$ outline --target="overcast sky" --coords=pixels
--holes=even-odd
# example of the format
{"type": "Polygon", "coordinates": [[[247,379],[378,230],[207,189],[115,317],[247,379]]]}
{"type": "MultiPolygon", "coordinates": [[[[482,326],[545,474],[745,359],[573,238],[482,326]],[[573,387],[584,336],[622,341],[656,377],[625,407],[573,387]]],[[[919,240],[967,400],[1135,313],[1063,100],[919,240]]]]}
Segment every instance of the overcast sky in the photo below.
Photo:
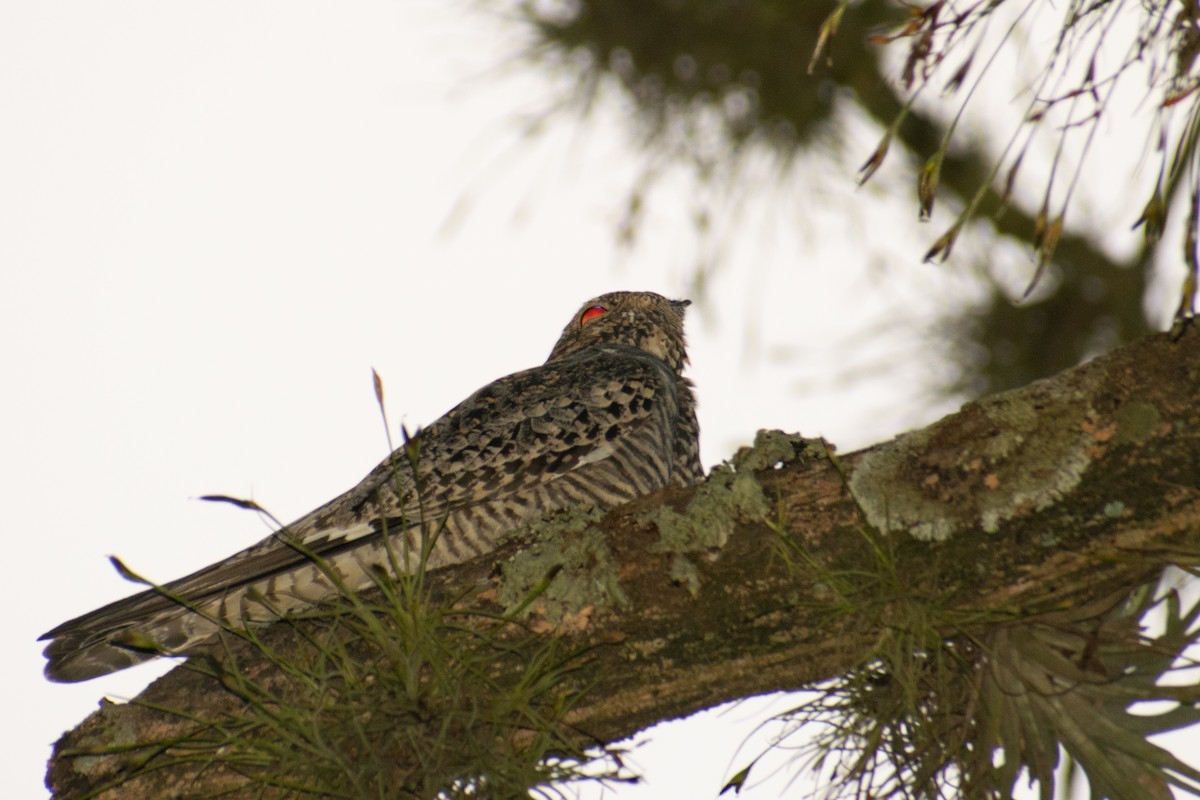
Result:
{"type": "MultiPolygon", "coordinates": [[[[8,4],[0,11],[0,317],[6,390],[0,394],[0,475],[6,498],[8,723],[0,727],[8,797],[39,797],[51,742],[86,716],[102,696],[131,697],[170,665],[156,664],[78,685],[45,683],[37,636],[62,621],[132,592],[106,561],[114,553],[145,576],[165,581],[240,549],[268,533],[255,516],[194,499],[209,492],[252,497],[282,519],[292,519],[350,487],[387,453],[369,372],[381,373],[393,423],[427,424],[489,380],[542,362],[570,314],[589,296],[620,287],[681,295],[700,252],[688,220],[690,184],[682,174],[668,177],[636,251],[624,252],[612,243],[622,200],[641,162],[622,136],[620,103],[607,101],[588,125],[564,117],[532,143],[521,141],[522,122],[548,104],[553,79],[520,69],[496,70],[522,46],[518,28],[461,5],[442,2],[67,2],[8,4]]],[[[918,354],[921,328],[943,302],[965,302],[972,290],[919,260],[928,242],[904,217],[889,231],[888,179],[861,191],[842,167],[798,166],[793,180],[810,198],[801,220],[788,190],[767,190],[737,223],[746,229],[688,323],[706,466],[717,463],[764,426],[828,436],[846,452],[952,410],[913,402],[936,376],[918,354]],[[869,236],[888,238],[889,258],[861,256],[869,236]],[[909,271],[903,283],[886,278],[894,265],[909,271]]],[[[733,752],[763,714],[757,701],[655,729],[631,760],[648,778],[645,788],[621,788],[614,797],[711,796],[740,765],[733,752]]],[[[849,115],[845,141],[869,153],[876,133],[849,115]]],[[[750,797],[777,796],[781,778],[750,797]]]]}

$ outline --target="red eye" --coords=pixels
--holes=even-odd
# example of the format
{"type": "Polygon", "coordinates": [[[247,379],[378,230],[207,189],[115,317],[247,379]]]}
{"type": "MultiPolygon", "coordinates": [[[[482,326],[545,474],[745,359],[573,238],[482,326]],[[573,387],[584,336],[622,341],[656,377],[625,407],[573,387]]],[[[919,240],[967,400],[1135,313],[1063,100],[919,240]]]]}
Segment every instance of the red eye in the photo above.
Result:
{"type": "Polygon", "coordinates": [[[604,314],[607,310],[605,307],[597,305],[586,309],[582,314],[580,320],[580,324],[583,325],[596,318],[604,314]]]}

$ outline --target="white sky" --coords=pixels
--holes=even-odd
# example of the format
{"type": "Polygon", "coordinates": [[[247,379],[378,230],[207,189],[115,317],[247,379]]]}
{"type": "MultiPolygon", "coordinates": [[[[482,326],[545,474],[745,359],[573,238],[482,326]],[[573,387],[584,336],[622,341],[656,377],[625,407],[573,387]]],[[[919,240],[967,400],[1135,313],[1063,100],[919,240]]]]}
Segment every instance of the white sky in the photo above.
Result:
{"type": "MultiPolygon", "coordinates": [[[[112,553],[149,578],[168,580],[235,551],[267,534],[254,516],[193,499],[208,492],[254,497],[280,518],[292,519],[354,484],[386,454],[371,387],[370,368],[383,375],[392,423],[427,424],[483,383],[543,361],[566,319],[585,298],[613,288],[648,289],[679,296],[699,254],[687,218],[691,187],[681,175],[667,179],[636,251],[616,250],[612,235],[625,192],[640,163],[622,139],[619,104],[610,102],[587,126],[563,119],[530,145],[519,139],[520,121],[548,104],[550,80],[519,69],[496,71],[521,46],[515,28],[462,5],[426,0],[353,2],[63,2],[0,6],[0,330],[6,390],[0,396],[0,484],[5,490],[8,602],[6,645],[7,724],[0,725],[5,797],[40,797],[49,744],[84,718],[102,696],[131,697],[165,668],[159,664],[68,687],[44,682],[38,635],[66,619],[133,592],[105,560],[112,553]]],[[[932,377],[918,335],[940,305],[971,296],[945,269],[920,264],[930,230],[915,231],[885,176],[863,191],[841,167],[801,166],[787,190],[766,190],[736,223],[746,229],[689,325],[706,464],[717,463],[764,426],[828,436],[846,452],[951,410],[912,406],[932,377]]],[[[749,703],[656,729],[633,757],[648,783],[612,793],[617,798],[712,796],[739,765],[732,754],[762,715],[749,703]]],[[[851,118],[846,145],[868,154],[877,134],[851,118]]],[[[786,782],[779,780],[742,796],[774,797],[786,782]]]]}

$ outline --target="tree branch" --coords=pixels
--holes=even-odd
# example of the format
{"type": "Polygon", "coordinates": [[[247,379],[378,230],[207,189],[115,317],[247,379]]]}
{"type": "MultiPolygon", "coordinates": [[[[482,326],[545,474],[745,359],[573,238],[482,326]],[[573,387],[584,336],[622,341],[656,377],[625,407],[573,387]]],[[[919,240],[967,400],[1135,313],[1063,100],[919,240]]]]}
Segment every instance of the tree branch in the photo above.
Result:
{"type": "MultiPolygon", "coordinates": [[[[557,641],[575,653],[555,682],[556,696],[570,698],[557,735],[580,746],[615,742],[657,722],[749,695],[807,687],[861,665],[887,626],[897,595],[934,607],[947,636],[987,623],[1086,604],[1155,579],[1165,565],[1194,555],[1200,542],[1200,335],[1194,325],[1178,337],[1154,335],[1045,381],[975,402],[929,427],[840,458],[765,456],[776,468],[722,470],[701,487],[665,490],[614,510],[586,531],[556,530],[539,543],[508,541],[493,555],[430,574],[434,597],[498,611],[550,574],[549,587],[531,606],[535,642],[557,641]],[[591,548],[579,567],[569,555],[582,541],[591,548]]],[[[205,671],[181,666],[150,686],[133,704],[106,704],[58,742],[47,779],[57,798],[81,798],[105,786],[100,797],[195,796],[239,786],[245,770],[205,759],[178,759],[179,738],[201,721],[235,713],[247,702],[205,671]]],[[[233,643],[239,671],[271,685],[280,669],[250,644],[233,643]]],[[[276,624],[263,639],[280,646],[297,627],[276,624]]],[[[495,673],[523,666],[497,661],[495,673]]]]}

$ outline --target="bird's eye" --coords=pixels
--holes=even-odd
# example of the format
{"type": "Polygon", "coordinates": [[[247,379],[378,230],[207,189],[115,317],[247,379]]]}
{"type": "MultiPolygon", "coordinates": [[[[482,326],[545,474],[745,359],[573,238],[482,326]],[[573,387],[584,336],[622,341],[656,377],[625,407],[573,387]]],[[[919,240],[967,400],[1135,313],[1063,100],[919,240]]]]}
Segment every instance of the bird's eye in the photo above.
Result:
{"type": "Polygon", "coordinates": [[[599,305],[595,305],[583,311],[580,320],[580,324],[585,325],[592,320],[606,313],[607,309],[599,305]]]}

